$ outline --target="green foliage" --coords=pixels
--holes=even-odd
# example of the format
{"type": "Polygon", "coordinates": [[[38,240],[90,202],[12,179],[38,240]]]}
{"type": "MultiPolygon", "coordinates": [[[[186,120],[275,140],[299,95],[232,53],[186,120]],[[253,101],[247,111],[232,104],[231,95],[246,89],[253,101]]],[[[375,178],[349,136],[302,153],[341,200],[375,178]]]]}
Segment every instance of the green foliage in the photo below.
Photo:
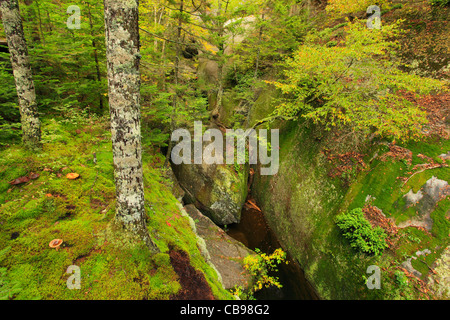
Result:
{"type": "Polygon", "coordinates": [[[12,142],[16,142],[20,141],[21,133],[21,124],[19,123],[12,123],[5,121],[0,115],[0,146],[4,146],[9,144],[12,142]]]}
{"type": "Polygon", "coordinates": [[[39,107],[43,111],[57,111],[64,116],[66,110],[73,108],[89,109],[95,112],[101,113],[105,111],[100,109],[106,107],[106,101],[105,96],[107,92],[106,81],[105,47],[103,13],[103,6],[101,2],[90,0],[75,4],[81,9],[81,24],[80,29],[69,29],[66,24],[68,17],[67,8],[74,3],[66,0],[56,3],[49,0],[41,0],[21,4],[21,14],[23,18],[25,36],[27,40],[39,107]]]}
{"type": "Polygon", "coordinates": [[[237,23],[234,27],[237,34],[245,32],[245,40],[234,48],[234,52],[233,59],[235,67],[243,73],[250,71],[253,77],[260,77],[272,67],[276,65],[286,57],[292,54],[303,40],[308,28],[306,10],[301,10],[297,14],[292,14],[291,10],[297,1],[286,0],[276,1],[258,0],[250,3],[246,2],[236,8],[236,14],[242,11],[242,16],[254,15],[255,20],[251,22],[247,22],[237,23]],[[248,32],[249,29],[256,31],[252,32],[248,32]]]}
{"type": "Polygon", "coordinates": [[[0,87],[0,147],[7,144],[20,141],[21,134],[20,127],[21,127],[20,120],[20,113],[17,104],[17,96],[15,88],[15,84],[11,68],[11,64],[9,58],[9,54],[0,53],[0,83],[2,84],[0,87]]]}
{"type": "Polygon", "coordinates": [[[398,270],[394,272],[395,281],[400,287],[401,288],[405,288],[408,284],[408,280],[404,272],[398,270]]]}
{"type": "Polygon", "coordinates": [[[261,252],[257,247],[255,251],[258,255],[251,255],[247,256],[244,260],[244,268],[249,271],[250,274],[256,278],[252,291],[254,292],[260,290],[264,287],[268,287],[273,286],[281,288],[282,286],[277,277],[271,275],[268,273],[278,271],[277,266],[282,263],[286,263],[286,253],[280,248],[276,249],[273,253],[269,255],[261,252]]]}
{"type": "Polygon", "coordinates": [[[398,23],[384,26],[380,29],[369,29],[361,22],[356,20],[345,27],[345,36],[336,38],[331,29],[311,32],[305,42],[285,64],[285,79],[272,82],[286,97],[275,109],[272,118],[296,119],[300,116],[321,124],[328,129],[349,127],[354,131],[386,137],[392,136],[398,139],[415,139],[420,136],[421,128],[426,122],[426,114],[402,96],[403,91],[424,94],[443,88],[443,82],[406,73],[399,70],[399,65],[393,57],[399,44],[393,39],[399,35],[398,23]],[[330,39],[338,43],[335,47],[327,45],[330,39]]]}
{"type": "MultiPolygon", "coordinates": [[[[342,16],[363,11],[365,11],[371,5],[376,4],[370,0],[329,0],[327,4],[326,10],[336,16],[342,16]]],[[[387,2],[386,0],[380,0],[375,3],[379,6],[387,2]]]]}
{"type": "Polygon", "coordinates": [[[386,241],[385,240],[387,236],[382,228],[379,227],[373,228],[364,216],[361,208],[356,208],[348,213],[339,215],[336,218],[336,223],[343,233],[344,237],[348,239],[352,247],[366,254],[381,255],[383,249],[387,247],[386,241]]]}
{"type": "Polygon", "coordinates": [[[431,5],[436,6],[450,6],[450,0],[430,0],[431,5]]]}

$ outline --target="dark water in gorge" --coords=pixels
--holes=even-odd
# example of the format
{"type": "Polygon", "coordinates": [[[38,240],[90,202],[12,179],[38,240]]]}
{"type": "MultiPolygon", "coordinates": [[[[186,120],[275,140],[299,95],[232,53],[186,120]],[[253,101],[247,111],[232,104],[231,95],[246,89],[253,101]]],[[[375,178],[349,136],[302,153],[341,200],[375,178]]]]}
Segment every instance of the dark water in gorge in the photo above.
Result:
{"type": "MultiPolygon", "coordinates": [[[[254,298],[262,300],[317,300],[318,297],[314,289],[306,279],[303,271],[298,263],[287,252],[287,258],[288,264],[283,263],[278,266],[278,272],[273,275],[278,277],[283,287],[279,289],[275,287],[265,288],[255,293],[254,298]]],[[[239,241],[251,249],[259,248],[263,253],[271,254],[276,248],[282,248],[274,233],[269,227],[266,222],[263,213],[255,209],[244,206],[241,217],[241,223],[230,225],[227,232],[230,236],[239,241]]]]}

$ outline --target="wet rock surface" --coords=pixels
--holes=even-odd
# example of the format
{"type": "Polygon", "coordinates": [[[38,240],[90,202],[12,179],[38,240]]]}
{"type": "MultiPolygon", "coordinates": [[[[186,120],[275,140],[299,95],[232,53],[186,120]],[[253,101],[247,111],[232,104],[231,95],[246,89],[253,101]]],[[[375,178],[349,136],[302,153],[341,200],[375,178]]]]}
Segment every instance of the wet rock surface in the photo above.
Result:
{"type": "Polygon", "coordinates": [[[229,236],[210,219],[201,213],[194,205],[191,204],[184,207],[189,216],[194,220],[198,236],[204,239],[206,247],[209,253],[211,262],[220,274],[225,289],[230,289],[236,286],[240,286],[245,289],[249,288],[253,277],[247,272],[243,266],[243,261],[246,256],[256,254],[236,240],[229,236]]]}

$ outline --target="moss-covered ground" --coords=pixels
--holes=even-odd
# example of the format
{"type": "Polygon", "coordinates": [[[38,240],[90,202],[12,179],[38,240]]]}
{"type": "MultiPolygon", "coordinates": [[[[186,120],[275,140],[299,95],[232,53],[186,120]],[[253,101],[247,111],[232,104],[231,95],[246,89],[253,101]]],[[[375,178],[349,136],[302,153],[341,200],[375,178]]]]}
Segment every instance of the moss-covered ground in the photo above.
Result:
{"type": "Polygon", "coordinates": [[[19,145],[12,145],[0,151],[0,298],[7,299],[171,299],[180,289],[180,280],[171,265],[169,251],[175,249],[187,252],[192,266],[203,273],[215,297],[219,299],[230,299],[231,295],[222,288],[213,269],[206,263],[197,247],[197,240],[186,217],[181,216],[176,200],[171,192],[171,181],[165,177],[160,156],[144,143],[144,172],[147,222],[149,233],[161,252],[152,256],[141,244],[124,247],[117,246],[107,231],[115,211],[114,171],[108,122],[102,119],[86,119],[76,122],[60,120],[43,121],[43,151],[31,154],[19,145]],[[68,290],[67,281],[71,275],[65,272],[70,265],[79,266],[81,274],[81,289],[68,290]],[[31,179],[25,183],[13,185],[8,182],[33,173],[40,176],[36,179],[31,179]],[[63,243],[58,250],[48,246],[52,239],[62,239],[63,243]],[[79,179],[71,180],[65,176],[72,172],[79,174],[79,179]]]}

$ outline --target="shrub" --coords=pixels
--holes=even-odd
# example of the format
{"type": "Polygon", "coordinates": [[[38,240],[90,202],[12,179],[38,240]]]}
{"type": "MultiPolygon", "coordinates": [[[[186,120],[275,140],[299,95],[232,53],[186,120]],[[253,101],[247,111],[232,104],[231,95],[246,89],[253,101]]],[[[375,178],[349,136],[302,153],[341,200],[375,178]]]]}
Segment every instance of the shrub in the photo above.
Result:
{"type": "Polygon", "coordinates": [[[404,272],[397,270],[394,274],[395,278],[395,282],[402,288],[406,287],[408,284],[408,280],[404,272]]]}
{"type": "Polygon", "coordinates": [[[369,222],[365,217],[361,208],[356,208],[348,213],[340,215],[336,217],[336,223],[343,233],[344,237],[348,239],[352,247],[364,253],[369,254],[379,255],[382,253],[383,249],[387,247],[385,240],[387,236],[383,229],[379,227],[373,228],[369,222]]]}
{"type": "Polygon", "coordinates": [[[355,133],[362,133],[368,136],[376,136],[386,138],[392,137],[398,140],[418,140],[422,135],[421,127],[427,123],[426,113],[405,98],[405,93],[424,95],[443,89],[445,83],[431,78],[425,78],[399,70],[401,65],[397,60],[389,58],[396,54],[401,45],[398,38],[403,32],[400,26],[400,20],[392,24],[383,24],[382,29],[369,29],[363,21],[355,20],[344,27],[343,36],[335,37],[330,41],[333,34],[332,29],[314,30],[309,33],[304,42],[292,56],[283,63],[284,77],[276,81],[266,81],[275,86],[283,94],[273,112],[265,121],[284,120],[296,120],[304,118],[319,124],[326,129],[351,130],[355,133]]]}
{"type": "Polygon", "coordinates": [[[249,271],[252,276],[256,277],[256,281],[252,291],[256,291],[260,290],[264,287],[266,288],[272,286],[276,287],[281,288],[282,286],[277,277],[269,275],[270,272],[278,271],[277,266],[283,262],[287,263],[286,260],[286,253],[280,248],[276,249],[271,255],[267,255],[266,253],[262,253],[257,247],[255,251],[258,255],[251,255],[247,256],[244,260],[244,265],[245,269],[249,271]]]}

